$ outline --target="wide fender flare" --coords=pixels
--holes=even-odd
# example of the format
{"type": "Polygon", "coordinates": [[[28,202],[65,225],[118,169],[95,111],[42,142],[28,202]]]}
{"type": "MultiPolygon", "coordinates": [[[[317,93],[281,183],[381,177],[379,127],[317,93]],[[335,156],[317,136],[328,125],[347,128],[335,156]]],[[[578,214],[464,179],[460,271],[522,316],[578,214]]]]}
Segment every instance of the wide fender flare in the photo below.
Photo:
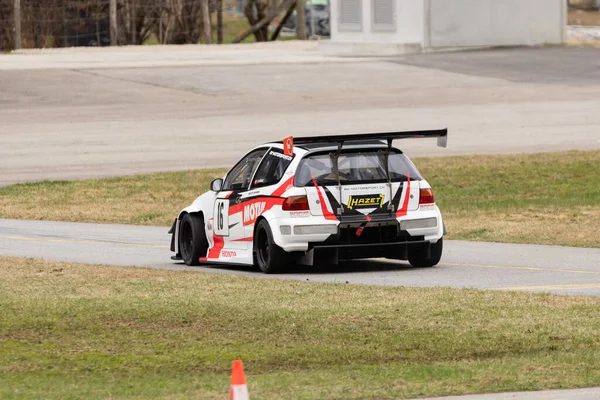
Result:
{"type": "Polygon", "coordinates": [[[437,234],[428,236],[425,237],[425,240],[435,240],[435,242],[441,238],[446,235],[446,227],[440,210],[436,204],[435,206],[435,211],[437,212],[438,216],[440,222],[437,234]]]}
{"type": "Polygon", "coordinates": [[[438,213],[441,224],[441,231],[442,229],[441,235],[444,236],[448,233],[447,232],[445,224],[441,211],[437,205],[436,203],[435,208],[436,212],[438,213]]]}
{"type": "MultiPolygon", "coordinates": [[[[175,252],[179,254],[179,229],[181,220],[185,214],[201,212],[204,215],[205,221],[212,217],[212,208],[216,194],[213,192],[207,192],[195,199],[192,204],[184,208],[179,212],[175,221],[173,236],[175,252]]],[[[205,223],[205,233],[210,246],[213,246],[213,239],[208,230],[205,223]]]]}
{"type": "Polygon", "coordinates": [[[271,209],[265,212],[258,218],[254,226],[255,231],[257,224],[260,219],[265,219],[268,223],[272,233],[275,244],[280,247],[283,247],[283,242],[281,233],[278,226],[274,222],[278,216],[276,213],[278,212],[281,213],[281,209],[279,208],[276,210],[271,209]]]}

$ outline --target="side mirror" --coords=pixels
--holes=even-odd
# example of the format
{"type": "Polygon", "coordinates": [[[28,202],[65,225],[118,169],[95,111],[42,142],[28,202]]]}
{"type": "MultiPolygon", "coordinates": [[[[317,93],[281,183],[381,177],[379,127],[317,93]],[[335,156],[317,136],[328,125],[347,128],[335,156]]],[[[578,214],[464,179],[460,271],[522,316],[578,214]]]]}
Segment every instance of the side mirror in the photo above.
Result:
{"type": "Polygon", "coordinates": [[[223,180],[220,178],[216,178],[218,179],[214,179],[211,183],[211,190],[215,192],[217,192],[221,191],[223,183],[223,180]]]}

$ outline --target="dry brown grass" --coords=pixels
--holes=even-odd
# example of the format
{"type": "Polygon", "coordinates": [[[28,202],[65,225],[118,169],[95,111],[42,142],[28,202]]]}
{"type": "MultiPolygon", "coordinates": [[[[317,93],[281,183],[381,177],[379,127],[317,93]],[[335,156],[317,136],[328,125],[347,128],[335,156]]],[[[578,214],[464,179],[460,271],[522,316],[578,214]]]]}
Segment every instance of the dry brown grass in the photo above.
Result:
{"type": "Polygon", "coordinates": [[[209,189],[210,182],[215,178],[224,176],[225,170],[209,170],[160,173],[135,176],[70,182],[66,181],[45,182],[16,185],[0,188],[0,216],[6,218],[83,222],[114,223],[169,226],[177,212],[188,205],[198,196],[209,189]]]}
{"type": "Polygon", "coordinates": [[[467,240],[497,241],[511,243],[538,243],[582,247],[600,247],[600,236],[597,231],[600,224],[600,207],[582,206],[567,210],[554,207],[537,208],[510,213],[496,212],[492,214],[480,212],[468,216],[461,212],[446,212],[445,216],[448,230],[451,238],[459,238],[467,240]]]}
{"type": "MultiPolygon", "coordinates": [[[[575,151],[569,152],[523,155],[473,156],[430,158],[418,158],[414,160],[421,172],[433,186],[437,202],[441,209],[448,229],[449,239],[477,240],[564,245],[590,247],[600,247],[600,237],[597,233],[600,217],[600,151],[575,151]]],[[[196,197],[207,190],[211,180],[224,174],[225,170],[202,170],[198,171],[172,172],[126,177],[73,182],[50,182],[16,185],[0,188],[0,218],[11,218],[169,226],[178,211],[190,204],[196,197]]]]}
{"type": "Polygon", "coordinates": [[[568,14],[568,25],[579,25],[600,26],[600,11],[592,10],[569,9],[568,14]]]}
{"type": "Polygon", "coordinates": [[[490,156],[480,156],[416,159],[416,164],[434,187],[436,198],[444,216],[450,239],[477,240],[578,246],[585,247],[600,247],[600,237],[597,233],[600,219],[600,151],[490,156]]]}

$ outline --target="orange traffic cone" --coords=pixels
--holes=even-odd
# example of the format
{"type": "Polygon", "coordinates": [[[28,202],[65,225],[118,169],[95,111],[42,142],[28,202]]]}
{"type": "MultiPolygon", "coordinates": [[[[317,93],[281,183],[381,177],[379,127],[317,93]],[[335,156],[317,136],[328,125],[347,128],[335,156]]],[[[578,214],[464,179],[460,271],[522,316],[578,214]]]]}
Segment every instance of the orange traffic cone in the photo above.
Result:
{"type": "Polygon", "coordinates": [[[231,379],[230,386],[230,395],[229,400],[249,400],[248,387],[247,389],[246,379],[243,367],[243,364],[241,360],[234,360],[233,362],[231,379]]]}

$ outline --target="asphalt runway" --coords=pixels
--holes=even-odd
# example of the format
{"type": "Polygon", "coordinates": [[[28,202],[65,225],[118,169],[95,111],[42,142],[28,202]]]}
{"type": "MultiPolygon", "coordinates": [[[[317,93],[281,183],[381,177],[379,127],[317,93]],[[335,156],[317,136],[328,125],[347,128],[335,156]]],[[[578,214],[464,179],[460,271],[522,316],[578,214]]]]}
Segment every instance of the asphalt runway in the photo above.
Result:
{"type": "Polygon", "coordinates": [[[49,179],[75,179],[174,170],[228,166],[255,144],[287,136],[318,135],[449,127],[449,148],[436,149],[434,141],[406,141],[397,144],[412,156],[439,156],[463,154],[528,153],[582,149],[600,149],[600,68],[600,48],[554,48],[494,50],[367,59],[320,56],[310,43],[280,43],[273,47],[264,44],[259,47],[198,46],[137,48],[69,49],[0,55],[0,184],[49,179]]]}
{"type": "Polygon", "coordinates": [[[569,247],[450,241],[446,242],[442,261],[437,267],[421,269],[412,267],[406,262],[379,260],[348,262],[336,266],[314,267],[299,267],[287,273],[276,275],[266,275],[248,268],[215,266],[189,267],[182,263],[170,260],[168,227],[156,227],[18,220],[0,220],[0,255],[39,258],[58,261],[167,269],[230,274],[260,278],[287,279],[317,282],[360,284],[387,286],[471,288],[513,291],[548,292],[558,294],[600,296],[600,249],[567,248],[569,247]]]}

